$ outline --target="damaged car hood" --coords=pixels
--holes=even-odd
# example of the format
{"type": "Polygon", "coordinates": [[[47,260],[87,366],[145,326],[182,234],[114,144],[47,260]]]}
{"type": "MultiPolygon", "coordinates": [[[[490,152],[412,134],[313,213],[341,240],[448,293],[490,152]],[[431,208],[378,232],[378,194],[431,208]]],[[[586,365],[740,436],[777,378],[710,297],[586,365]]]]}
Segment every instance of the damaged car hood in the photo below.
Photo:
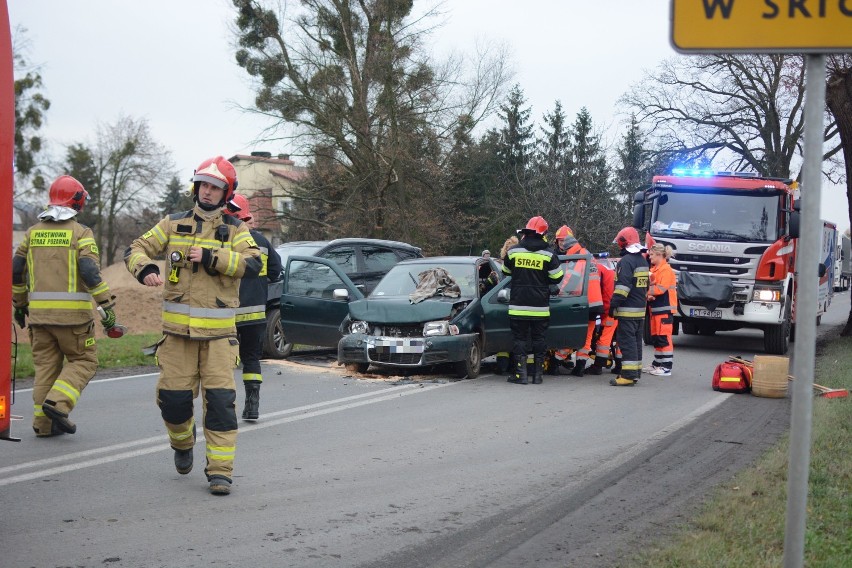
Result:
{"type": "Polygon", "coordinates": [[[433,297],[412,305],[407,296],[390,296],[388,297],[374,297],[350,302],[349,307],[351,320],[359,320],[374,323],[414,323],[445,319],[449,318],[456,304],[470,302],[472,298],[459,298],[433,297]]]}

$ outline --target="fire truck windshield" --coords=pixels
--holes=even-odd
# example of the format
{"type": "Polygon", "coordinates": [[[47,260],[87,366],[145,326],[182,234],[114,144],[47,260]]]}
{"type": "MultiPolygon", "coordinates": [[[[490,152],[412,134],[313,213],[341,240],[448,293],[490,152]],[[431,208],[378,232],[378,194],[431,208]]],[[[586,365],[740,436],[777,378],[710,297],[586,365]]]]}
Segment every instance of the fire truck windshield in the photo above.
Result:
{"type": "Polygon", "coordinates": [[[723,192],[664,190],[655,202],[651,228],[651,235],[693,238],[708,240],[744,242],[773,242],[779,238],[779,193],[730,191],[723,192]]]}

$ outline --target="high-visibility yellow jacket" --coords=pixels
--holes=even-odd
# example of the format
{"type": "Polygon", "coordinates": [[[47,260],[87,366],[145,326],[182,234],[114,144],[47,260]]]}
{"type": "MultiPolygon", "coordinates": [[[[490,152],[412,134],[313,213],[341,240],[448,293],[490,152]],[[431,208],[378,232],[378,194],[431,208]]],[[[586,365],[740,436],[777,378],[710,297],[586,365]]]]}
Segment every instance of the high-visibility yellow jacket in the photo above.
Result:
{"type": "Polygon", "coordinates": [[[100,271],[99,251],[91,229],[71,218],[63,221],[43,220],[29,228],[13,259],[12,281],[13,285],[13,306],[18,307],[28,307],[30,325],[54,325],[67,326],[80,325],[94,320],[92,299],[104,307],[112,307],[112,298],[109,287],[103,280],[100,271]]]}
{"type": "Polygon", "coordinates": [[[164,333],[202,340],[236,336],[235,316],[239,303],[239,281],[244,274],[258,275],[262,267],[260,252],[245,223],[218,210],[208,213],[197,206],[193,210],[168,216],[140,237],[134,240],[125,252],[125,262],[128,269],[141,283],[149,273],[159,273],[159,268],[151,259],[163,254],[166,259],[166,273],[164,283],[162,320],[164,333]],[[194,246],[205,248],[206,263],[189,261],[189,249],[194,246]]]}

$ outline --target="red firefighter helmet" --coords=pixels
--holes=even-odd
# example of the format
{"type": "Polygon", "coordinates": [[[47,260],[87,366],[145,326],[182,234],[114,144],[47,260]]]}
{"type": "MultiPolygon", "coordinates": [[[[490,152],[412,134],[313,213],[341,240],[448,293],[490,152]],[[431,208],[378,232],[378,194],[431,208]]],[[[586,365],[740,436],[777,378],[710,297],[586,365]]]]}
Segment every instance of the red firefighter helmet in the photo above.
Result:
{"type": "Polygon", "coordinates": [[[533,232],[539,235],[543,235],[547,232],[548,228],[548,224],[544,218],[540,216],[536,216],[529,219],[523,231],[533,232]]]}
{"type": "Polygon", "coordinates": [[[557,230],[555,235],[555,239],[562,239],[570,236],[574,236],[572,229],[568,225],[563,225],[557,230]]]}
{"type": "Polygon", "coordinates": [[[49,189],[49,205],[63,206],[71,208],[77,211],[82,211],[89,197],[88,193],[80,182],[72,176],[66,175],[62,175],[53,182],[49,189]]]}
{"type": "Polygon", "coordinates": [[[641,248],[638,231],[633,227],[625,227],[618,233],[613,241],[613,244],[617,244],[620,249],[626,249],[630,252],[638,252],[641,248]]]}
{"type": "Polygon", "coordinates": [[[247,222],[252,219],[250,204],[247,198],[241,194],[234,194],[232,198],[225,208],[225,213],[233,216],[240,220],[247,222]]]}
{"type": "Polygon", "coordinates": [[[192,179],[193,183],[193,195],[197,197],[197,193],[200,182],[207,182],[226,191],[223,198],[225,203],[229,202],[232,198],[237,188],[237,178],[235,169],[231,163],[222,156],[216,156],[216,157],[208,159],[201,163],[195,171],[192,179]]]}

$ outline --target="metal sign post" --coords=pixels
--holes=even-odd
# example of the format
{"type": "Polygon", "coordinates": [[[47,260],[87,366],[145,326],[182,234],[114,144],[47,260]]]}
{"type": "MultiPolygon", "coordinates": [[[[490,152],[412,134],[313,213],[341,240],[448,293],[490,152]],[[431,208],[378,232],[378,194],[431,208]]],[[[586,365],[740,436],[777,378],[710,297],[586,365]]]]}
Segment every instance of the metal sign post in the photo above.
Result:
{"type": "Polygon", "coordinates": [[[793,398],[789,456],[784,556],[784,568],[803,567],[813,405],[812,398],[818,295],[818,260],[821,256],[821,228],[820,215],[826,67],[825,53],[852,52],[852,2],[759,2],[748,0],[671,0],[671,44],[680,53],[807,53],[806,66],[803,161],[801,199],[801,226],[797,255],[797,281],[795,301],[796,335],[793,368],[795,379],[792,389],[793,398]]]}

